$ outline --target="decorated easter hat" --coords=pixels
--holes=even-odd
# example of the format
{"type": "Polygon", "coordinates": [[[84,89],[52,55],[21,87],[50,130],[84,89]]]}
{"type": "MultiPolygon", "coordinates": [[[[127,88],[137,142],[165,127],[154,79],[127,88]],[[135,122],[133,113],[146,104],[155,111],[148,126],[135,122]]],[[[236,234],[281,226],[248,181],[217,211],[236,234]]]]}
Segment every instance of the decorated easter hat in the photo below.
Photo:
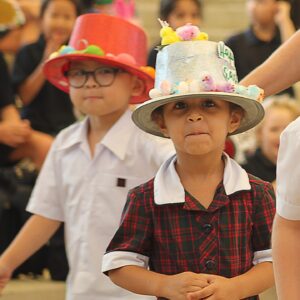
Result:
{"type": "Polygon", "coordinates": [[[120,68],[140,78],[144,83],[145,88],[143,94],[139,96],[132,97],[131,103],[141,103],[147,99],[149,91],[153,86],[154,82],[154,69],[150,67],[146,67],[147,45],[147,40],[145,32],[139,27],[123,19],[117,17],[100,14],[86,14],[77,18],[68,46],[62,46],[59,51],[52,54],[44,66],[44,73],[48,80],[57,87],[65,92],[69,92],[69,84],[65,73],[73,61],[94,60],[112,67],[120,68]]]}
{"type": "Polygon", "coordinates": [[[233,103],[241,107],[244,111],[244,116],[238,129],[230,134],[235,134],[243,132],[253,127],[261,121],[264,115],[264,110],[261,104],[263,97],[263,90],[256,86],[245,87],[238,84],[237,76],[234,61],[234,57],[231,49],[222,42],[218,42],[208,41],[208,37],[206,33],[200,31],[198,27],[188,24],[173,31],[166,22],[162,22],[163,27],[161,30],[162,43],[157,56],[155,82],[155,88],[150,91],[150,99],[137,107],[133,114],[133,120],[135,124],[143,130],[154,135],[163,136],[157,124],[153,121],[152,116],[153,111],[159,107],[171,102],[197,97],[204,98],[219,99],[233,103]]]}
{"type": "Polygon", "coordinates": [[[0,31],[4,31],[24,24],[25,22],[25,17],[18,3],[14,0],[0,0],[0,31]]]}

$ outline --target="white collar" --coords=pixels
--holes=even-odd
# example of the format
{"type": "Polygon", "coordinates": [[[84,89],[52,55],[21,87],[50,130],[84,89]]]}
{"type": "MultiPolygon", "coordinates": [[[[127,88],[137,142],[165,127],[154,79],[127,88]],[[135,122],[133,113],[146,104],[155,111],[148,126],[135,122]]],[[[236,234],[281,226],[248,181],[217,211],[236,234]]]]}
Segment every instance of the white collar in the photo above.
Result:
{"type": "MultiPolygon", "coordinates": [[[[129,110],[127,110],[108,131],[101,142],[101,143],[116,155],[119,159],[123,160],[127,152],[128,146],[136,128],[134,124],[131,119],[132,112],[129,110]]],[[[87,116],[83,121],[78,123],[73,132],[69,132],[71,133],[63,139],[59,147],[59,150],[67,149],[79,143],[87,143],[87,135],[89,120],[87,116]]]]}
{"type": "MultiPolygon", "coordinates": [[[[163,163],[156,175],[154,181],[154,199],[155,203],[159,205],[177,203],[185,203],[185,193],[184,188],[181,183],[178,175],[175,169],[176,155],[174,155],[163,163]]],[[[223,153],[225,157],[225,166],[223,178],[223,182],[226,194],[229,195],[239,191],[246,190],[250,190],[251,188],[248,175],[246,171],[236,162],[232,159],[225,153],[223,153]]]]}

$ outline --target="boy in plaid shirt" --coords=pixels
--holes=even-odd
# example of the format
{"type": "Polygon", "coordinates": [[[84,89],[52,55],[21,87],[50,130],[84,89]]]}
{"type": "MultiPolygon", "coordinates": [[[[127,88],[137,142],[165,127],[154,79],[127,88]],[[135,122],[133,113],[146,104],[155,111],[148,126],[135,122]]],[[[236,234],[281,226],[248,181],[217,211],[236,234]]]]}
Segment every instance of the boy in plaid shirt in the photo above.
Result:
{"type": "Polygon", "coordinates": [[[262,97],[262,90],[256,86],[245,87],[238,84],[231,50],[222,42],[216,43],[205,40],[206,36],[193,26],[187,25],[174,32],[164,22],[161,36],[172,35],[174,43],[164,40],[165,45],[157,55],[155,88],[149,92],[152,99],[139,106],[133,113],[133,121],[143,130],[154,135],[171,138],[177,153],[163,164],[153,180],[130,190],[120,226],[108,247],[103,259],[102,271],[108,275],[114,283],[135,293],[156,296],[160,299],[222,299],[226,300],[247,299],[258,299],[257,295],[273,285],[272,257],[270,246],[270,239],[274,210],[274,191],[270,184],[248,174],[223,151],[226,137],[248,130],[260,122],[264,115],[264,110],[259,101],[262,97]]]}

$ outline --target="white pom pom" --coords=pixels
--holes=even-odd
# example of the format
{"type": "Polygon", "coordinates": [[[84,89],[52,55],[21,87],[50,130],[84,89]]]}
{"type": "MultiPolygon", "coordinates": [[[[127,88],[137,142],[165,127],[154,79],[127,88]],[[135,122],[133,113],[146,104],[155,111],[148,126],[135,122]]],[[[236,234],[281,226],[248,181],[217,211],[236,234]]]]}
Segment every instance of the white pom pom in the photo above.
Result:
{"type": "Polygon", "coordinates": [[[162,93],[157,89],[151,89],[149,93],[149,96],[151,99],[156,98],[162,96],[162,93]]]}

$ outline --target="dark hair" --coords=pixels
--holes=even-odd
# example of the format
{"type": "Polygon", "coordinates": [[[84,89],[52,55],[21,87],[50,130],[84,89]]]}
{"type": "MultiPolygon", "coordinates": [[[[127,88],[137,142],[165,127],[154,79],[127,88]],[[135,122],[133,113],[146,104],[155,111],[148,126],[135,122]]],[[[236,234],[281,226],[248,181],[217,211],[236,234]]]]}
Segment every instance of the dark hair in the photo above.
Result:
{"type": "MultiPolygon", "coordinates": [[[[160,5],[160,18],[163,20],[167,20],[169,16],[174,10],[176,7],[177,2],[181,0],[161,0],[160,5]]],[[[190,0],[193,1],[198,8],[201,16],[201,12],[202,4],[200,0],[190,0]]]]}
{"type": "MultiPolygon", "coordinates": [[[[40,17],[43,17],[46,10],[51,2],[55,0],[43,0],[41,5],[40,12],[40,17]]],[[[76,11],[77,16],[78,16],[82,14],[82,5],[80,1],[78,0],[67,0],[74,4],[76,11]]]]}

